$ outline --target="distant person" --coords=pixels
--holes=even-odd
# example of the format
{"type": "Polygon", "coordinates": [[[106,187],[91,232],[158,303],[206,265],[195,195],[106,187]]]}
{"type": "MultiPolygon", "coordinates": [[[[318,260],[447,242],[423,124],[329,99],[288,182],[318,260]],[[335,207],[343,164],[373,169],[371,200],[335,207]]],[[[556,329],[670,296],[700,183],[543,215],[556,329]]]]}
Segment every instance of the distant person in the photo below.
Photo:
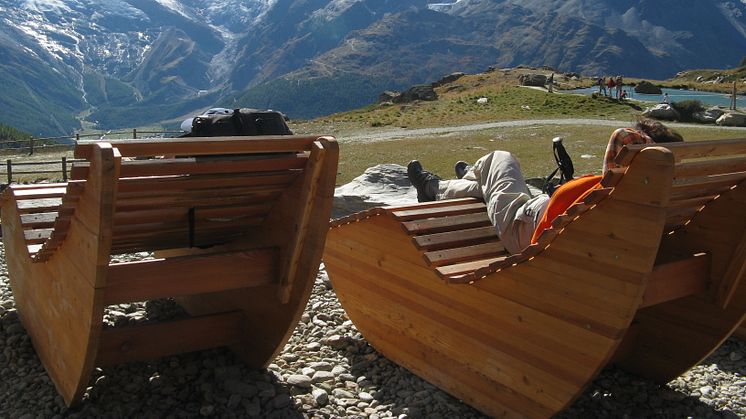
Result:
{"type": "Polygon", "coordinates": [[[623,100],[627,98],[627,92],[626,90],[622,90],[622,92],[620,96],[621,97],[619,98],[623,100]]]}
{"type": "MultiPolygon", "coordinates": [[[[504,151],[494,151],[478,159],[472,167],[460,160],[454,167],[457,179],[445,180],[425,170],[417,159],[410,161],[407,168],[409,180],[416,189],[419,202],[471,197],[485,201],[489,218],[507,251],[515,255],[535,242],[544,229],[549,227],[556,216],[565,212],[568,207],[592,190],[598,188],[601,176],[586,176],[574,179],[562,185],[553,193],[552,198],[543,193],[532,195],[527,186],[517,160],[511,153],[504,151]]],[[[610,137],[603,163],[603,172],[616,167],[613,159],[624,145],[683,141],[682,137],[659,122],[641,118],[633,128],[623,128],[615,130],[610,137]]]]}
{"type": "Polygon", "coordinates": [[[621,75],[618,75],[616,79],[616,84],[617,98],[621,99],[621,95],[623,90],[623,79],[621,75]]]}
{"type": "Polygon", "coordinates": [[[553,72],[547,80],[548,92],[551,93],[553,92],[554,74],[553,72]]]}
{"type": "Polygon", "coordinates": [[[613,93],[615,85],[616,85],[613,77],[609,77],[608,81],[607,82],[607,86],[609,94],[610,95],[608,96],[613,98],[613,93]]]}
{"type": "Polygon", "coordinates": [[[599,93],[600,94],[604,94],[602,95],[606,96],[606,85],[605,78],[601,77],[598,79],[599,93]]]}
{"type": "Polygon", "coordinates": [[[670,101],[668,93],[664,93],[662,99],[662,103],[665,104],[669,104],[670,101]]]}

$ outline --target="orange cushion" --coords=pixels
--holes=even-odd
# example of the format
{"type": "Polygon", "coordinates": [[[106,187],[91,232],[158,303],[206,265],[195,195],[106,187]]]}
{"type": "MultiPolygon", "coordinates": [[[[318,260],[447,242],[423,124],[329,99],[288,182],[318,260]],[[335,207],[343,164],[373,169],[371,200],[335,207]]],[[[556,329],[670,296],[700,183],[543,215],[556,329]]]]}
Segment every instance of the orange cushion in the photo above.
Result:
{"type": "Polygon", "coordinates": [[[600,188],[601,175],[587,175],[582,177],[574,179],[562,185],[552,194],[546,210],[535,231],[532,237],[531,244],[537,243],[539,235],[546,229],[550,228],[553,220],[558,216],[562,214],[572,205],[583,200],[591,191],[600,188]]]}

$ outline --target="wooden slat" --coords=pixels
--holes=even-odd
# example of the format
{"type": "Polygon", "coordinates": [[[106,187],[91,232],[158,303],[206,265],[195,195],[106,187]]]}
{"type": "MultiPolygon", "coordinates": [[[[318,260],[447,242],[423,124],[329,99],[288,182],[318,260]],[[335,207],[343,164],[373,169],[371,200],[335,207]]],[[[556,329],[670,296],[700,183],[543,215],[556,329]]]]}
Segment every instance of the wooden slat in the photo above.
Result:
{"type": "Polygon", "coordinates": [[[707,254],[698,254],[686,259],[655,266],[649,279],[640,308],[647,307],[695,294],[707,291],[710,280],[710,271],[711,257],[707,254]]]}
{"type": "Polygon", "coordinates": [[[728,158],[686,162],[676,165],[674,172],[674,178],[679,179],[689,177],[703,176],[719,174],[724,174],[742,172],[746,171],[746,156],[744,157],[728,158]]]}
{"type": "Polygon", "coordinates": [[[233,344],[241,341],[246,332],[242,329],[246,321],[244,314],[240,312],[223,313],[153,324],[120,328],[106,329],[101,332],[101,338],[96,365],[107,366],[125,362],[145,360],[233,344]]]}
{"type": "Polygon", "coordinates": [[[60,198],[64,195],[66,191],[66,187],[62,186],[60,187],[42,188],[26,189],[22,189],[18,190],[15,188],[13,188],[13,193],[14,197],[18,200],[36,199],[51,198],[60,198]]]}
{"type": "Polygon", "coordinates": [[[424,253],[425,260],[432,266],[439,266],[458,263],[475,259],[483,259],[489,257],[495,257],[506,256],[507,252],[500,241],[495,241],[472,246],[468,246],[429,252],[424,253]]]}
{"type": "Polygon", "coordinates": [[[289,185],[301,171],[272,171],[268,172],[250,173],[212,174],[150,177],[138,178],[125,178],[120,180],[118,187],[118,193],[127,193],[171,190],[169,191],[200,190],[233,187],[241,187],[267,185],[289,185]]]}
{"type": "MultiPolygon", "coordinates": [[[[231,218],[243,218],[261,216],[266,215],[272,207],[271,202],[261,202],[263,203],[233,206],[218,206],[202,207],[196,208],[194,213],[196,222],[207,221],[211,219],[231,218]]],[[[135,210],[115,213],[114,220],[115,227],[137,224],[145,224],[159,222],[164,220],[183,219],[188,216],[188,208],[184,207],[177,207],[175,208],[162,208],[142,210],[135,210]]]]}
{"type": "Polygon", "coordinates": [[[433,207],[405,210],[397,211],[393,211],[392,214],[398,221],[406,221],[436,217],[465,214],[485,211],[485,203],[472,203],[461,205],[442,207],[433,207]]]}
{"type": "Polygon", "coordinates": [[[138,198],[136,197],[117,201],[116,206],[117,212],[126,211],[133,211],[148,210],[156,208],[173,207],[187,208],[196,207],[233,206],[244,206],[272,202],[281,192],[276,190],[264,191],[247,195],[208,197],[192,196],[190,200],[182,196],[162,196],[138,198]]]}
{"type": "MultiPolygon", "coordinates": [[[[35,202],[34,205],[22,206],[20,205],[22,201],[18,202],[19,206],[18,211],[20,215],[47,212],[53,212],[58,210],[60,206],[61,200],[55,200],[58,202],[45,202],[41,203],[39,202],[35,202]]],[[[54,201],[52,200],[46,200],[49,201],[54,201]]]]}
{"type": "Polygon", "coordinates": [[[44,189],[66,187],[67,184],[58,182],[59,183],[50,183],[28,184],[14,184],[10,186],[14,191],[18,190],[37,189],[44,189]]]}
{"type": "Polygon", "coordinates": [[[388,212],[394,212],[415,209],[435,208],[440,207],[455,206],[483,202],[475,198],[470,197],[468,198],[461,198],[441,200],[432,201],[413,204],[391,206],[381,207],[388,212]]]}
{"type": "MultiPolygon", "coordinates": [[[[210,137],[176,138],[154,140],[150,139],[133,139],[108,141],[117,148],[123,157],[137,157],[167,155],[202,155],[291,152],[308,150],[313,142],[319,138],[315,136],[263,136],[259,137],[239,136],[232,137],[210,137]]],[[[75,158],[89,159],[91,145],[101,141],[79,141],[75,149],[75,158]]]]}
{"type": "Polygon", "coordinates": [[[275,270],[277,254],[277,249],[259,249],[255,250],[221,254],[190,256],[111,264],[108,269],[104,301],[106,305],[143,301],[159,298],[174,297],[265,285],[272,283],[276,278],[275,270]]]}
{"type": "Polygon", "coordinates": [[[407,233],[412,234],[424,234],[435,233],[472,228],[490,225],[490,221],[485,212],[481,212],[463,215],[458,215],[420,220],[403,222],[402,226],[407,233]]]}
{"type": "Polygon", "coordinates": [[[455,232],[437,233],[414,237],[413,241],[416,247],[421,250],[435,250],[476,244],[497,238],[494,226],[489,226],[471,229],[467,229],[455,232]]]}
{"type": "Polygon", "coordinates": [[[47,228],[43,229],[25,230],[24,232],[24,236],[26,240],[27,244],[37,244],[42,243],[46,240],[52,235],[53,229],[51,228],[47,228]]]}
{"type": "Polygon", "coordinates": [[[21,224],[26,228],[45,228],[52,227],[56,218],[57,218],[58,214],[57,212],[45,212],[39,213],[25,214],[21,215],[21,224]]]}
{"type": "MultiPolygon", "coordinates": [[[[726,156],[740,154],[746,154],[746,139],[732,139],[728,140],[706,141],[674,143],[656,144],[667,148],[673,152],[677,160],[706,157],[726,156]]],[[[649,145],[629,145],[624,147],[615,158],[615,163],[621,166],[625,166],[629,165],[635,155],[640,151],[649,145]]]]}
{"type": "MultiPolygon", "coordinates": [[[[302,156],[294,156],[292,157],[252,159],[245,158],[206,160],[191,158],[157,159],[127,161],[123,162],[120,175],[122,178],[152,176],[162,176],[196,174],[208,174],[273,171],[291,169],[302,169],[306,163],[306,158],[302,156]]],[[[88,175],[88,163],[82,162],[73,166],[71,170],[71,177],[75,179],[85,179],[88,175]]]]}
{"type": "Polygon", "coordinates": [[[671,191],[671,198],[677,200],[716,195],[720,194],[728,190],[735,185],[746,179],[746,173],[744,174],[725,175],[706,178],[689,179],[680,183],[675,182],[671,191]]]}
{"type": "Polygon", "coordinates": [[[487,266],[491,264],[505,260],[507,256],[502,256],[498,257],[494,257],[485,259],[450,265],[441,266],[436,268],[437,273],[442,277],[446,277],[466,274],[475,271],[480,268],[487,266]]]}
{"type": "Polygon", "coordinates": [[[318,199],[319,182],[323,168],[326,151],[321,143],[317,142],[313,144],[300,193],[298,207],[293,221],[294,227],[286,249],[287,256],[280,275],[280,286],[278,292],[279,299],[283,304],[287,304],[290,298],[290,294],[298,272],[301,256],[308,233],[313,209],[318,199]]]}

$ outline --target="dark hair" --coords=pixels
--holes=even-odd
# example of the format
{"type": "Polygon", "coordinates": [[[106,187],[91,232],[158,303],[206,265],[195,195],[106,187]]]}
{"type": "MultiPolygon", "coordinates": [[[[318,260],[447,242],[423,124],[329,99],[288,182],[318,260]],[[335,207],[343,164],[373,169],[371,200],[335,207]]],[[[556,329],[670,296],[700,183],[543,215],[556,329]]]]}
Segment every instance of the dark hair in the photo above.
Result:
{"type": "Polygon", "coordinates": [[[649,136],[653,141],[657,143],[680,142],[684,141],[683,137],[675,131],[667,127],[659,121],[647,118],[639,118],[633,128],[642,132],[649,136]]]}

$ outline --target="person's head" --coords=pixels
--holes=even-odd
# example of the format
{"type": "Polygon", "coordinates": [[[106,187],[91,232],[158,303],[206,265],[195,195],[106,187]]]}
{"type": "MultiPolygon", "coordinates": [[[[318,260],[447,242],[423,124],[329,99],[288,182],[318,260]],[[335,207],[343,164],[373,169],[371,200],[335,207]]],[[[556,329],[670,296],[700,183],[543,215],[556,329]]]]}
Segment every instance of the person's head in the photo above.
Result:
{"type": "Polygon", "coordinates": [[[664,125],[659,121],[647,118],[639,118],[634,127],[637,130],[642,132],[649,136],[654,142],[658,143],[679,142],[684,142],[683,138],[680,134],[664,125]]]}

